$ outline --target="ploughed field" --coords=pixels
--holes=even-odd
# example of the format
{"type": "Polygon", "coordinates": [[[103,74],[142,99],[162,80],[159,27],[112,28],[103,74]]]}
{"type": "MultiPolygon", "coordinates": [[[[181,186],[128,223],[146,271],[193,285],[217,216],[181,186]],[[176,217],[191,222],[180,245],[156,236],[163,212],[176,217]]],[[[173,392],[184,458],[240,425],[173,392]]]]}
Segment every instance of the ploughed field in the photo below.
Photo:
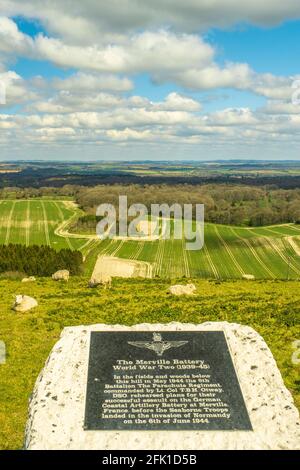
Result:
{"type": "Polygon", "coordinates": [[[72,201],[30,199],[32,200],[0,200],[0,243],[5,244],[12,243],[48,245],[55,249],[68,248],[80,250],[84,256],[86,273],[91,274],[98,256],[113,257],[150,263],[152,267],[152,275],[164,278],[191,277],[225,279],[238,279],[249,273],[259,279],[300,279],[300,225],[290,224],[255,228],[227,226],[205,223],[205,243],[203,249],[196,251],[186,251],[184,241],[174,239],[171,232],[171,238],[167,240],[142,241],[113,239],[100,241],[95,234],[73,233],[68,229],[81,212],[72,201]]]}

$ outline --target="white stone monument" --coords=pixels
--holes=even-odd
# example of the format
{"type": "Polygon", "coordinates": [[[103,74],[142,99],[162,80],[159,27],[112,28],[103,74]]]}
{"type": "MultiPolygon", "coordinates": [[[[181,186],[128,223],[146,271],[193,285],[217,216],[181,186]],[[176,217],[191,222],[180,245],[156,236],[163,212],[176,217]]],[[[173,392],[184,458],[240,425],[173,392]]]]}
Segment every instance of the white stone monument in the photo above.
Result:
{"type": "Polygon", "coordinates": [[[250,327],[224,322],[209,322],[197,325],[174,323],[166,324],[141,324],[130,327],[117,325],[95,325],[64,328],[60,339],[53,349],[36,383],[29,405],[29,416],[26,429],[25,449],[95,449],[99,450],[158,449],[190,450],[213,449],[300,449],[300,426],[299,415],[290,393],[285,386],[272,354],[261,336],[250,327]],[[223,342],[227,347],[223,350],[211,347],[215,340],[223,342]],[[119,332],[119,341],[108,341],[116,333],[119,332]]]}

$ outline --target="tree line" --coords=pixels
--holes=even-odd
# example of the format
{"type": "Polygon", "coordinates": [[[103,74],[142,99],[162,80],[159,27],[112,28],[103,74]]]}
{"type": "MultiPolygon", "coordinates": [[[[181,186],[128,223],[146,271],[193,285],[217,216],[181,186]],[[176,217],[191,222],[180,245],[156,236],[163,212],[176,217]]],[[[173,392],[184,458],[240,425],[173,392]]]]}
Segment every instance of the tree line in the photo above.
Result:
{"type": "Polygon", "coordinates": [[[57,251],[48,246],[39,246],[35,245],[27,246],[19,244],[11,244],[7,245],[0,245],[0,273],[11,272],[19,272],[27,274],[29,276],[50,276],[59,269],[68,269],[72,275],[78,275],[82,273],[83,267],[83,261],[82,254],[78,251],[73,251],[69,249],[64,249],[57,251]]]}
{"type": "MultiPolygon", "coordinates": [[[[300,223],[300,189],[287,190],[274,188],[253,187],[241,185],[195,185],[184,184],[175,186],[167,185],[101,185],[90,188],[85,187],[76,192],[76,200],[80,207],[87,213],[95,216],[97,207],[103,203],[113,204],[118,209],[119,195],[126,195],[128,199],[128,206],[134,203],[143,203],[150,212],[151,204],[161,204],[165,203],[170,206],[175,203],[184,204],[205,204],[205,221],[222,224],[237,225],[260,226],[287,222],[300,223]]],[[[87,223],[90,227],[92,219],[82,220],[81,224],[87,223]]]]}
{"type": "MultiPolygon", "coordinates": [[[[169,205],[176,203],[182,204],[186,203],[197,204],[201,203],[205,205],[205,221],[223,224],[258,226],[289,222],[300,223],[300,188],[290,189],[281,189],[275,186],[257,186],[253,185],[221,183],[207,184],[172,184],[103,184],[90,187],[75,185],[66,185],[60,188],[47,187],[33,188],[19,188],[13,187],[0,189],[0,199],[9,198],[22,199],[26,198],[55,197],[59,198],[72,197],[87,214],[95,216],[98,205],[105,203],[111,203],[117,208],[119,195],[128,195],[128,204],[139,203],[145,204],[150,212],[153,203],[161,204],[165,203],[169,205]]],[[[90,231],[95,221],[87,218],[78,222],[84,231],[90,231]]]]}

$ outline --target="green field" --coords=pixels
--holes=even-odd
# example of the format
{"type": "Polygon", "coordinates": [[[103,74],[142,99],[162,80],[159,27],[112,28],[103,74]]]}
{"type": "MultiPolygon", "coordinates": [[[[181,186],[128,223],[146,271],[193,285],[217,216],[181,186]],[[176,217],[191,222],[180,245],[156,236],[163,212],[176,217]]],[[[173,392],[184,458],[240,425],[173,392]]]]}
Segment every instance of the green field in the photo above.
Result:
{"type": "Polygon", "coordinates": [[[101,242],[93,235],[69,233],[67,229],[81,212],[71,201],[33,199],[31,200],[0,200],[0,243],[45,244],[57,249],[68,248],[81,250],[85,259],[86,273],[90,273],[99,254],[112,255],[127,259],[134,259],[152,263],[154,275],[165,278],[190,277],[225,279],[240,279],[246,274],[252,274],[258,279],[300,279],[300,226],[291,224],[254,228],[226,226],[207,223],[205,227],[205,247],[198,251],[186,251],[184,242],[174,239],[154,241],[132,241],[106,240],[101,242]]]}

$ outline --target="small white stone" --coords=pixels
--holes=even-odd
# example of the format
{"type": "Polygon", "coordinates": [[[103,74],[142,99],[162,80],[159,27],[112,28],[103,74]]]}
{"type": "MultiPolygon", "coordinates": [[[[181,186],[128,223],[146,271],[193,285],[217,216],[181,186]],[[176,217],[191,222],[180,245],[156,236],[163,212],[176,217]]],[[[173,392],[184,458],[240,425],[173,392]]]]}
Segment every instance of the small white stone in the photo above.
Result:
{"type": "Polygon", "coordinates": [[[36,281],[36,278],[33,276],[29,276],[31,277],[23,278],[21,282],[24,283],[32,282],[36,281]]]}
{"type": "Polygon", "coordinates": [[[24,312],[28,311],[37,306],[38,306],[38,302],[33,298],[25,295],[17,295],[14,303],[12,307],[12,309],[18,312],[24,312]]]}
{"type": "Polygon", "coordinates": [[[29,406],[29,417],[26,428],[25,449],[100,449],[104,450],[151,449],[197,450],[206,449],[300,449],[300,428],[299,413],[294,404],[292,396],[285,386],[272,354],[262,337],[250,327],[224,322],[209,322],[197,325],[172,322],[168,324],[141,324],[130,327],[122,325],[96,325],[64,328],[60,339],[53,349],[36,383],[29,406]],[[85,431],[83,427],[84,422],[90,334],[91,331],[128,331],[224,331],[252,425],[254,431],[85,431]]]}
{"type": "Polygon", "coordinates": [[[193,284],[188,284],[186,285],[176,285],[170,286],[169,290],[168,291],[170,294],[178,296],[179,295],[192,295],[194,294],[196,290],[196,286],[193,284]]]}
{"type": "Polygon", "coordinates": [[[243,279],[250,280],[255,280],[255,276],[251,274],[243,274],[242,277],[243,279]]]}
{"type": "Polygon", "coordinates": [[[103,273],[98,273],[97,275],[93,276],[92,277],[89,282],[89,287],[96,287],[100,285],[104,286],[106,290],[107,286],[108,287],[110,288],[112,284],[112,278],[110,275],[103,273]]]}
{"type": "Polygon", "coordinates": [[[69,279],[70,274],[68,270],[60,270],[58,271],[52,275],[52,279],[58,281],[62,280],[64,281],[68,281],[69,279]]]}

